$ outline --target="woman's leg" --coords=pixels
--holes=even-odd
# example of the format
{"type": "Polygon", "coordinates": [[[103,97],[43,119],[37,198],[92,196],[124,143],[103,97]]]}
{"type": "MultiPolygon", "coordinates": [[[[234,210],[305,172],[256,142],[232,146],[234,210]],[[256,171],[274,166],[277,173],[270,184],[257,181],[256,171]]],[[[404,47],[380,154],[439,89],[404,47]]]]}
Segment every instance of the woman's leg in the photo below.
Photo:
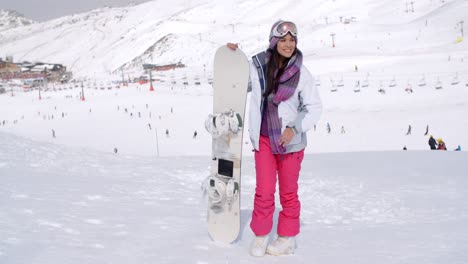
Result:
{"type": "Polygon", "coordinates": [[[280,201],[282,206],[282,210],[279,215],[278,226],[277,232],[279,236],[284,236],[288,237],[295,236],[300,232],[300,211],[301,205],[298,196],[298,182],[301,165],[304,155],[304,150],[301,151],[277,156],[278,162],[278,176],[280,197],[280,201]]]}
{"type": "Polygon", "coordinates": [[[272,154],[270,144],[269,138],[262,136],[260,138],[260,150],[255,152],[256,182],[256,187],[254,201],[254,209],[252,215],[252,220],[250,224],[252,230],[257,236],[261,236],[269,234],[272,228],[273,220],[273,216],[275,208],[276,175],[277,166],[275,156],[272,154]]]}

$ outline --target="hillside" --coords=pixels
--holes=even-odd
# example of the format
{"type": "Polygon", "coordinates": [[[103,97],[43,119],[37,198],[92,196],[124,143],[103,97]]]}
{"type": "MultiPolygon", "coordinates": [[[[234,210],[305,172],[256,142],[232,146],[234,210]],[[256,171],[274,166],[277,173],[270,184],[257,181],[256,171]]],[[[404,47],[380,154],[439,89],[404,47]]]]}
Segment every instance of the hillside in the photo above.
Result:
{"type": "Polygon", "coordinates": [[[0,9],[0,32],[13,28],[26,26],[36,23],[34,21],[25,17],[21,14],[15,11],[9,10],[0,9]]]}
{"type": "Polygon", "coordinates": [[[251,0],[209,1],[189,1],[177,0],[168,5],[162,0],[157,0],[133,6],[118,8],[103,8],[3,32],[0,41],[1,52],[15,55],[16,60],[45,60],[64,64],[78,76],[93,78],[109,78],[108,74],[115,73],[119,76],[122,66],[127,74],[137,75],[142,72],[141,67],[143,63],[163,64],[181,62],[189,67],[171,74],[177,76],[198,76],[211,72],[212,58],[216,47],[230,41],[239,42],[248,55],[263,49],[266,44],[270,25],[279,18],[296,20],[300,30],[299,46],[306,56],[305,63],[313,68],[317,74],[341,73],[351,71],[356,63],[365,71],[370,68],[401,76],[403,69],[397,70],[391,68],[420,63],[430,54],[431,73],[462,72],[467,68],[466,64],[454,66],[449,69],[440,65],[440,61],[446,61],[449,54],[457,61],[468,56],[466,41],[455,45],[455,41],[460,33],[458,22],[468,19],[468,2],[463,0],[417,2],[413,7],[414,12],[406,12],[404,3],[396,4],[392,1],[361,0],[357,1],[255,1],[251,0]],[[336,33],[336,48],[331,48],[331,33],[336,33]],[[344,24],[344,20],[352,18],[354,22],[344,24]]]}

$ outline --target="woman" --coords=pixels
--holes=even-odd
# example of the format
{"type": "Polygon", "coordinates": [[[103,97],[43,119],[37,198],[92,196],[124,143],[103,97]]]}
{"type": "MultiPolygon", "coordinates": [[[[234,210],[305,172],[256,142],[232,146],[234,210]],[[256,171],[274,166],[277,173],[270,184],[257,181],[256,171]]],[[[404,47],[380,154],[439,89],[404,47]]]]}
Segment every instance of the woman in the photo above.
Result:
{"type": "MultiPolygon", "coordinates": [[[[253,56],[250,73],[250,87],[252,92],[250,102],[250,137],[255,150],[256,186],[252,219],[250,226],[256,236],[253,241],[250,250],[252,256],[262,256],[266,253],[274,255],[293,254],[295,247],[295,236],[299,234],[300,224],[300,202],[298,198],[298,180],[307,140],[306,132],[316,124],[322,112],[322,104],[313,77],[302,63],[303,55],[297,47],[297,27],[293,22],[285,21],[278,21],[272,26],[269,38],[269,46],[266,51],[253,56]],[[282,209],[279,215],[276,240],[269,244],[268,237],[273,225],[273,216],[275,208],[275,195],[277,178],[279,183],[279,190],[282,209]]],[[[229,43],[228,47],[233,49],[238,48],[236,44],[229,43]]]]}

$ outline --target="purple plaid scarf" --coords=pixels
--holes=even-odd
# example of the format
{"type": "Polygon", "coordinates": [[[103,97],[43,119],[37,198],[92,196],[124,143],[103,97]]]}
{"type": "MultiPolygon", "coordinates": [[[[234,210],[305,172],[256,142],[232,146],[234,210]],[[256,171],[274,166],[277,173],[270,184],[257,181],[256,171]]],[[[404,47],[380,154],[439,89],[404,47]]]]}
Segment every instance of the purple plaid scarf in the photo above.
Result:
{"type": "MultiPolygon", "coordinates": [[[[282,75],[280,76],[278,88],[276,94],[272,95],[270,94],[267,99],[267,110],[264,114],[266,115],[270,143],[273,154],[282,154],[286,152],[285,146],[280,145],[279,141],[281,134],[282,122],[279,117],[278,108],[279,103],[288,99],[294,94],[299,82],[300,76],[300,69],[302,65],[303,55],[298,49],[297,52],[291,59],[282,75]]],[[[276,70],[275,77],[276,77],[278,70],[276,70]]]]}

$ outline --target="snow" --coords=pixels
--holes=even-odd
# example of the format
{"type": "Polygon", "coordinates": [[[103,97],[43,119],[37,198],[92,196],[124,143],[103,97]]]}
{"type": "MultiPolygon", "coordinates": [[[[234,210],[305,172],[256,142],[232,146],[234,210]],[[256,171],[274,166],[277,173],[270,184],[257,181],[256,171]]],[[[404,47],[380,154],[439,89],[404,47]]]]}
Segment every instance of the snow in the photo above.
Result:
{"type": "MultiPolygon", "coordinates": [[[[392,1],[246,1],[172,1],[170,5],[155,1],[125,8],[106,8],[23,27],[2,31],[0,41],[2,55],[14,55],[15,60],[41,60],[64,64],[83,77],[85,102],[80,100],[81,84],[51,85],[46,90],[25,92],[6,83],[7,93],[0,95],[0,256],[0,263],[333,263],[466,263],[468,259],[468,180],[466,176],[468,156],[465,151],[455,152],[456,146],[468,147],[468,103],[468,52],[466,41],[454,44],[459,29],[453,28],[460,19],[467,20],[467,0],[415,2],[415,13],[404,13],[405,4],[392,1]],[[319,89],[324,105],[324,113],[315,131],[308,132],[309,143],[300,175],[301,227],[296,254],[292,256],[256,258],[249,256],[248,247],[253,235],[249,227],[255,184],[254,162],[247,132],[244,138],[241,209],[241,231],[238,241],[229,245],[216,244],[208,237],[206,222],[206,201],[201,188],[209,172],[211,139],[204,129],[204,120],[212,110],[211,67],[215,48],[229,41],[239,42],[248,56],[262,49],[274,16],[299,22],[299,46],[305,54],[305,64],[320,81],[319,89]],[[155,91],[149,92],[149,84],[117,88],[110,82],[120,79],[120,71],[113,76],[108,73],[126,64],[130,73],[141,74],[136,62],[155,63],[183,62],[189,67],[157,75],[166,82],[155,82],[155,91]],[[427,124],[430,134],[444,139],[450,151],[429,151],[425,131],[427,124]],[[357,22],[345,25],[338,22],[340,17],[357,17],[357,22]],[[366,79],[370,85],[353,92],[356,82],[363,84],[366,79]],[[337,48],[331,48],[331,32],[336,33],[337,48]],[[331,91],[341,78],[345,84],[335,92],[331,91]],[[326,123],[331,124],[332,132],[326,133],[326,123]],[[443,89],[434,89],[439,79],[443,89]],[[414,93],[404,91],[409,83],[414,93]],[[385,95],[376,92],[380,87],[386,90],[385,95]],[[427,86],[417,85],[423,77],[427,86]],[[202,85],[194,85],[195,78],[199,78],[202,85]],[[405,135],[410,124],[412,135],[405,135]],[[397,86],[388,87],[394,78],[397,86]],[[459,84],[450,84],[457,77],[459,84]],[[340,134],[341,125],[347,131],[340,134]]],[[[278,200],[275,218],[281,208],[278,200]]]]}
{"type": "Polygon", "coordinates": [[[196,155],[184,157],[138,157],[69,148],[61,145],[34,141],[1,132],[0,171],[2,182],[0,189],[0,260],[4,263],[264,263],[419,263],[465,263],[468,258],[468,238],[467,234],[468,208],[466,152],[412,151],[309,154],[305,158],[300,179],[300,194],[302,206],[301,227],[296,255],[286,257],[266,257],[260,260],[248,255],[248,247],[253,235],[249,226],[255,184],[253,159],[248,157],[244,159],[241,205],[241,233],[238,241],[230,246],[213,243],[206,232],[206,201],[199,187],[208,173],[209,157],[196,155]]]}

